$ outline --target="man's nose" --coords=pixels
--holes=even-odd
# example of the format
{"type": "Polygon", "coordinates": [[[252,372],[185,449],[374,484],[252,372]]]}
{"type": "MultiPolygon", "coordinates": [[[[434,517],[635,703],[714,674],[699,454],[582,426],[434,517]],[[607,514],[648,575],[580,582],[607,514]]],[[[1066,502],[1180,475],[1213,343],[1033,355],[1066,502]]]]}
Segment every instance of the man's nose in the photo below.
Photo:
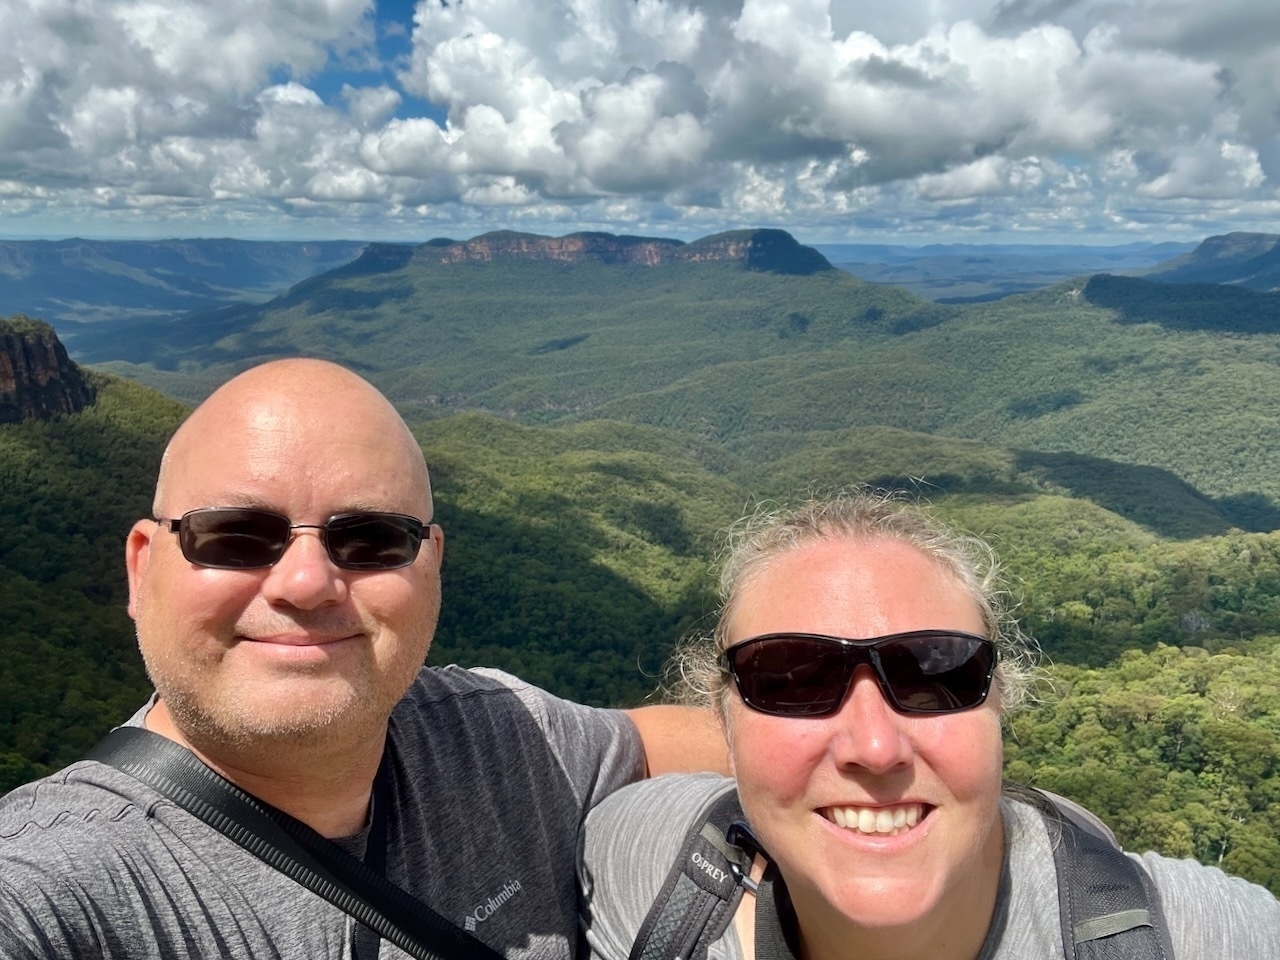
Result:
{"type": "Polygon", "coordinates": [[[322,530],[306,527],[295,527],[282,557],[269,570],[262,589],[265,598],[272,603],[281,603],[302,609],[309,609],[341,601],[346,598],[347,586],[344,572],[333,563],[322,541],[322,530]]]}

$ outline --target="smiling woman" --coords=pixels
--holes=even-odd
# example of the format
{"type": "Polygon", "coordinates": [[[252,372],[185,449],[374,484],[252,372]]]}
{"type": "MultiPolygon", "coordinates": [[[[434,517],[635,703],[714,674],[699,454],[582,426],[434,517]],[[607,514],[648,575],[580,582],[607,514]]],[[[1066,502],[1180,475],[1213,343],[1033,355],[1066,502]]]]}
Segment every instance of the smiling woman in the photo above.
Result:
{"type": "MultiPolygon", "coordinates": [[[[727,732],[738,800],[750,829],[731,828],[728,843],[760,854],[729,928],[712,932],[711,958],[846,957],[862,960],[1004,960],[1063,957],[1054,844],[1077,842],[1047,797],[1002,786],[1001,720],[1022,701],[1029,676],[1027,643],[1000,607],[995,562],[982,541],[954,535],[920,511],[888,497],[859,492],[751,518],[733,533],[722,579],[722,609],[713,639],[684,659],[683,675],[716,704],[727,732]]],[[[685,838],[734,783],[717,778],[685,776],[641,784],[608,798],[590,814],[585,825],[582,871],[588,942],[596,958],[627,958],[655,899],[685,838]]],[[[1150,913],[1158,931],[1161,906],[1177,958],[1280,958],[1280,907],[1268,891],[1196,863],[1116,854],[1139,888],[1159,891],[1150,913]]],[[[1130,939],[1111,940],[1112,956],[1129,956],[1130,939]]],[[[1102,939],[1122,936],[1121,924],[1111,924],[1102,939]]],[[[1140,925],[1151,948],[1153,927],[1140,925]]],[[[678,918],[697,929],[693,915],[678,918]]]]}

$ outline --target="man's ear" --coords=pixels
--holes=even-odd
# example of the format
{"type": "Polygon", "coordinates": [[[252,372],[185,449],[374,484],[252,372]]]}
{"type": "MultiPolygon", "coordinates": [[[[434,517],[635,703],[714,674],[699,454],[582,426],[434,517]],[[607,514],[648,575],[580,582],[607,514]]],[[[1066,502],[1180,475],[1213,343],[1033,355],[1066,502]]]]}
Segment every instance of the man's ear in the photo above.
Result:
{"type": "Polygon", "coordinates": [[[160,531],[157,521],[145,519],[135,523],[126,539],[125,559],[129,591],[128,614],[136,621],[146,573],[150,558],[150,550],[155,534],[160,531]]]}
{"type": "Polygon", "coordinates": [[[435,561],[438,573],[440,570],[443,556],[444,546],[444,536],[442,526],[433,523],[428,526],[427,536],[434,545],[436,559],[435,561]]]}

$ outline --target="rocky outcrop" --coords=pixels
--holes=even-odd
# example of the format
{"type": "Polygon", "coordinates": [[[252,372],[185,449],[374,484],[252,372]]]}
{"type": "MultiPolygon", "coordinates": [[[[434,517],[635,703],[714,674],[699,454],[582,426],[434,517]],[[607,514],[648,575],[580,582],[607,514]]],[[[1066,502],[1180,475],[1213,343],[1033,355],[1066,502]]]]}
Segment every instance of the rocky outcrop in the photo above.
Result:
{"type": "Polygon", "coordinates": [[[49,418],[79,411],[95,400],[95,391],[80,368],[71,361],[51,326],[19,316],[6,320],[0,318],[0,423],[49,418]]]}
{"type": "Polygon", "coordinates": [[[415,261],[430,263],[486,263],[518,261],[545,261],[573,264],[591,262],[653,266],[669,261],[671,253],[686,244],[678,240],[620,236],[603,233],[577,233],[559,238],[508,231],[500,231],[482,235],[465,242],[441,239],[431,241],[416,249],[415,261]]]}
{"type": "Polygon", "coordinates": [[[808,275],[825,270],[835,269],[823,255],[813,248],[801,245],[786,231],[774,229],[758,229],[727,232],[710,236],[687,245],[681,252],[682,258],[688,261],[726,261],[742,263],[746,269],[786,274],[808,275]]]}
{"type": "Polygon", "coordinates": [[[736,231],[714,235],[691,243],[671,239],[619,236],[606,233],[577,233],[558,238],[508,231],[485,234],[468,241],[436,239],[416,248],[413,260],[423,264],[468,264],[523,261],[545,261],[572,264],[591,262],[607,264],[630,264],[652,267],[691,262],[726,262],[739,264],[745,269],[790,274],[809,274],[834,268],[822,255],[812,248],[801,245],[785,231],[761,229],[736,231]]]}

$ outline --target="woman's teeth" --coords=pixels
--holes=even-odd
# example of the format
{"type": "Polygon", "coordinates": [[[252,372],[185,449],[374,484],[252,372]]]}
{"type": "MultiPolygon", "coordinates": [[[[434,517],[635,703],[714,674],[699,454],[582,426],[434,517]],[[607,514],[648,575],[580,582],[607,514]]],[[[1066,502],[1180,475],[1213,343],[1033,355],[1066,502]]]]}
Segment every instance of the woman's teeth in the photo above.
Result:
{"type": "Polygon", "coordinates": [[[888,807],[863,807],[847,806],[826,808],[825,816],[843,828],[857,831],[864,834],[893,836],[905,832],[918,823],[923,815],[922,805],[917,803],[888,807]]]}

